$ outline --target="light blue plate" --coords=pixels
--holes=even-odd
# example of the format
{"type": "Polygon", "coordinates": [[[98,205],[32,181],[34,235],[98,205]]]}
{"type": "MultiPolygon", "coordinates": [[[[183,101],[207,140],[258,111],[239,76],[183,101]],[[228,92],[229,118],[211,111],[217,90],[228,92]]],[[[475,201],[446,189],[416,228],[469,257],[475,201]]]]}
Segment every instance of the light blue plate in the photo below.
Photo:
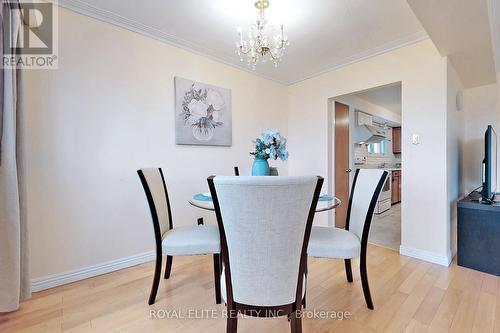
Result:
{"type": "Polygon", "coordinates": [[[212,201],[212,197],[211,197],[210,193],[199,193],[193,196],[194,201],[195,200],[202,201],[212,201]]]}
{"type": "Polygon", "coordinates": [[[333,196],[328,194],[323,194],[325,195],[321,195],[318,200],[322,202],[335,200],[333,196]]]}
{"type": "MultiPolygon", "coordinates": [[[[199,193],[193,196],[194,201],[195,200],[202,201],[212,201],[212,198],[210,193],[199,193]]],[[[334,198],[332,195],[326,194],[325,195],[321,195],[318,200],[321,202],[325,202],[334,200],[334,198]]]]}

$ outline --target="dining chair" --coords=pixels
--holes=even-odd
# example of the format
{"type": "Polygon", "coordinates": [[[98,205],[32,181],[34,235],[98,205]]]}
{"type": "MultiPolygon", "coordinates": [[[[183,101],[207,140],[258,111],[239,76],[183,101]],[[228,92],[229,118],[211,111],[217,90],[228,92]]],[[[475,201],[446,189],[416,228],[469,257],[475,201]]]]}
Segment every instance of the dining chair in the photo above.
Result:
{"type": "Polygon", "coordinates": [[[345,229],[330,227],[315,226],[312,228],[308,250],[308,255],[314,257],[338,259],[344,259],[347,278],[348,282],[353,282],[351,263],[351,259],[360,257],[360,272],[363,291],[367,307],[372,310],[374,309],[369,287],[366,263],[367,245],[370,226],[377,201],[387,176],[388,172],[383,170],[375,169],[357,169],[355,174],[348,205],[345,229]]]}
{"type": "Polygon", "coordinates": [[[145,192],[151,213],[156,245],[156,262],[153,283],[148,304],[152,305],[155,301],[160,279],[163,255],[167,255],[164,278],[169,279],[172,267],[173,256],[199,255],[206,254],[213,254],[214,272],[216,301],[217,305],[221,303],[220,279],[221,270],[220,247],[219,231],[217,226],[203,225],[197,225],[173,227],[170,203],[167,189],[161,168],[146,168],[137,171],[145,192]]]}
{"type": "Polygon", "coordinates": [[[305,270],[307,259],[307,246],[317,203],[324,178],[311,176],[293,177],[254,177],[242,176],[228,177],[212,176],[207,179],[213,200],[220,233],[222,265],[221,284],[221,294],[227,306],[227,333],[237,333],[238,313],[256,317],[266,317],[289,316],[293,333],[300,333],[302,328],[300,311],[306,288],[305,270]]]}

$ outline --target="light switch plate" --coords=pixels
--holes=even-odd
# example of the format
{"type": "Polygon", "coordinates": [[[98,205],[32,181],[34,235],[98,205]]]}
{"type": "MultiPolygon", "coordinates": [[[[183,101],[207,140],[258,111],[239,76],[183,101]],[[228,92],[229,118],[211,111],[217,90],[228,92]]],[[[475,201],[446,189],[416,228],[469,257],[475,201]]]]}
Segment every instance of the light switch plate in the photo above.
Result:
{"type": "Polygon", "coordinates": [[[413,134],[412,137],[412,142],[415,146],[416,145],[420,144],[420,139],[419,134],[413,134]]]}

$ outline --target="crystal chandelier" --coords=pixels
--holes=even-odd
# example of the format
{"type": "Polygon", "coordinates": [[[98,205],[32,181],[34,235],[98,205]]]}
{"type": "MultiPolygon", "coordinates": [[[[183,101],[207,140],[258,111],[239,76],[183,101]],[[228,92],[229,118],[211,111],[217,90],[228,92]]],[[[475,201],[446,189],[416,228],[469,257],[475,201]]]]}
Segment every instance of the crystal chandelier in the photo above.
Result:
{"type": "Polygon", "coordinates": [[[251,25],[248,37],[248,41],[243,39],[242,31],[239,27],[238,31],[239,39],[236,43],[237,49],[236,51],[242,62],[246,56],[248,65],[255,69],[258,62],[266,62],[270,59],[274,64],[276,68],[281,61],[285,48],[289,43],[287,36],[284,35],[283,25],[281,25],[278,32],[273,26],[267,24],[264,12],[269,5],[269,0],[257,0],[255,3],[259,16],[255,24],[251,25]]]}

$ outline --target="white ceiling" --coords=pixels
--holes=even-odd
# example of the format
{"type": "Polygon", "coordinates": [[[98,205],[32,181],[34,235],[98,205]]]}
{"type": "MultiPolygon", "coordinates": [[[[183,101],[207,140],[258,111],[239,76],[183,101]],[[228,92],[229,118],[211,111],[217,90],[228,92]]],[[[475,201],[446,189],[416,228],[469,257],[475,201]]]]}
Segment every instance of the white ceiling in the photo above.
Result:
{"type": "Polygon", "coordinates": [[[407,0],[411,7],[441,54],[448,57],[460,76],[465,88],[488,84],[496,82],[495,57],[493,47],[493,38],[497,33],[499,15],[490,22],[491,4],[496,3],[498,9],[498,0],[407,0]]]}
{"type": "MultiPolygon", "coordinates": [[[[277,69],[270,63],[258,65],[255,73],[289,85],[321,73],[356,61],[425,39],[427,35],[405,0],[270,0],[270,6],[267,12],[269,22],[276,26],[283,23],[291,44],[287,50],[283,62],[277,69]]],[[[59,0],[59,5],[73,10],[182,47],[224,62],[250,70],[246,64],[241,62],[235,53],[236,29],[240,25],[244,30],[256,19],[256,12],[253,4],[254,0],[148,0],[142,1],[104,0],[59,0]]]]}
{"type": "Polygon", "coordinates": [[[377,105],[397,114],[401,114],[402,106],[401,83],[393,85],[372,89],[367,91],[356,94],[357,97],[362,99],[373,104],[377,105]]]}

